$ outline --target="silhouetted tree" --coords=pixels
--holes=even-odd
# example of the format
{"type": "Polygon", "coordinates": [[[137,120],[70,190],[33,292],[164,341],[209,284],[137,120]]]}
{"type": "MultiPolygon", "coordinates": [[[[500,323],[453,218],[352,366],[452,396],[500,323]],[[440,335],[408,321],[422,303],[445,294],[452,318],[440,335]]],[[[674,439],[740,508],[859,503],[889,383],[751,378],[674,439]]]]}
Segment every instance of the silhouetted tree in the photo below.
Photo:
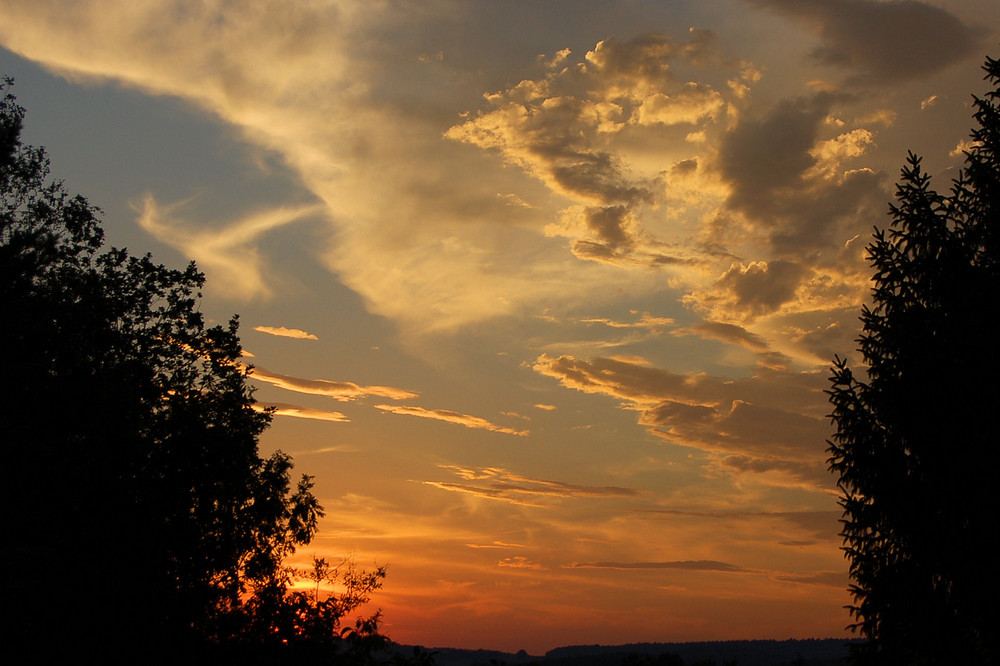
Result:
{"type": "Polygon", "coordinates": [[[859,661],[895,664],[998,663],[998,572],[995,552],[998,502],[995,487],[999,456],[995,412],[1000,400],[1000,360],[994,319],[1000,300],[1000,62],[987,58],[984,70],[993,90],[974,101],[977,124],[963,169],[946,196],[934,192],[917,156],[910,154],[898,185],[889,231],[877,229],[867,252],[874,270],[873,306],[863,308],[860,350],[867,368],[866,382],[855,378],[846,360],[835,358],[830,395],[837,432],[830,444],[830,467],[839,477],[844,513],[842,534],[850,564],[853,625],[868,641],[856,655],[859,661]]]}
{"type": "Polygon", "coordinates": [[[280,452],[261,459],[257,441],[272,415],[255,407],[234,318],[225,326],[207,327],[197,305],[204,279],[193,264],[176,271],[118,249],[104,249],[98,210],[82,197],[69,195],[60,181],[49,182],[49,162],[43,149],[22,145],[20,135],[24,113],[10,92],[11,79],[0,86],[0,401],[3,417],[4,602],[15,618],[4,621],[6,644],[35,642],[39,652],[68,643],[91,655],[136,653],[136,661],[246,634],[247,596],[284,582],[283,560],[312,537],[323,511],[313,495],[310,477],[291,482],[292,459],[280,452]]]}

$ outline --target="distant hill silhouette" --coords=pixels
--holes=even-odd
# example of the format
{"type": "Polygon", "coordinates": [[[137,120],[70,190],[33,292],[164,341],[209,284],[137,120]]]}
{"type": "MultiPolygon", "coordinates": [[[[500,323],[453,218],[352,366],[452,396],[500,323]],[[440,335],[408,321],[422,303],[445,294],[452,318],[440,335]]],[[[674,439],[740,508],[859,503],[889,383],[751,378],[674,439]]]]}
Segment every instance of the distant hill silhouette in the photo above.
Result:
{"type": "Polygon", "coordinates": [[[587,645],[560,647],[549,651],[543,656],[531,656],[522,651],[516,654],[489,650],[465,650],[450,648],[433,648],[436,666],[530,666],[534,664],[549,666],[638,666],[645,665],[682,666],[734,665],[739,666],[832,666],[842,664],[848,655],[848,645],[856,641],[848,639],[807,639],[803,640],[745,640],[675,643],[639,643],[613,646],[587,645]]]}

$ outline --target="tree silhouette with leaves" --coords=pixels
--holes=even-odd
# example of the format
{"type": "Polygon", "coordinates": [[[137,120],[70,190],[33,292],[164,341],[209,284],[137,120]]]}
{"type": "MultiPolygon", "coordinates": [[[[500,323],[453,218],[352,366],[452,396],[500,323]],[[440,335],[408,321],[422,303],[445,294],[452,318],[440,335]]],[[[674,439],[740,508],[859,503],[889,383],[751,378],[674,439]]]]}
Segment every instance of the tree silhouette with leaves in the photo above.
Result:
{"type": "Polygon", "coordinates": [[[313,495],[308,475],[293,482],[291,458],[280,452],[261,458],[257,438],[268,426],[272,415],[255,404],[241,355],[236,317],[224,326],[207,326],[197,304],[205,277],[192,265],[176,271],[121,249],[105,249],[99,209],[51,179],[45,150],[21,144],[24,111],[11,93],[12,80],[4,79],[0,88],[0,404],[3,410],[4,502],[6,521],[2,553],[4,602],[14,617],[4,622],[4,642],[29,646],[40,662],[58,644],[95,656],[135,654],[135,661],[247,636],[249,602],[258,591],[284,582],[284,560],[312,537],[323,510],[313,495]]]}
{"type": "Polygon", "coordinates": [[[869,640],[854,654],[859,662],[898,664],[995,664],[999,658],[997,599],[1000,589],[995,551],[998,508],[995,480],[999,461],[995,411],[1000,401],[1000,355],[994,321],[1000,294],[1000,62],[987,57],[984,70],[993,90],[973,100],[977,125],[963,167],[947,196],[934,191],[918,157],[910,153],[900,176],[889,230],[877,229],[867,251],[874,270],[871,307],[863,307],[860,346],[868,377],[858,380],[846,359],[835,358],[829,393],[837,431],[829,447],[831,470],[839,476],[845,550],[850,563],[853,628],[869,640]]]}

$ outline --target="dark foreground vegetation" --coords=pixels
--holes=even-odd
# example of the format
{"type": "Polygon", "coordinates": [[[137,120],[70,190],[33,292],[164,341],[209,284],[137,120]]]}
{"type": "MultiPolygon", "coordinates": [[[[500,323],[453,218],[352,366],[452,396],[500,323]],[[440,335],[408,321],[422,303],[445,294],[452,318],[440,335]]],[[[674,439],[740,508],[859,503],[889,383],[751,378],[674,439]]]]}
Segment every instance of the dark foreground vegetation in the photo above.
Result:
{"type": "Polygon", "coordinates": [[[777,640],[692,642],[684,643],[640,643],[615,646],[587,645],[562,647],[551,650],[541,657],[528,655],[522,651],[516,654],[486,651],[440,649],[434,650],[437,666],[831,666],[843,664],[848,654],[849,642],[842,639],[777,640]]]}
{"type": "Polygon", "coordinates": [[[0,85],[0,402],[3,412],[5,530],[0,550],[3,600],[8,616],[2,625],[3,654],[25,663],[61,663],[67,655],[94,663],[298,663],[363,662],[386,642],[378,631],[378,614],[340,626],[380,586],[386,570],[360,571],[347,561],[335,567],[319,559],[309,571],[297,572],[286,566],[287,557],[312,539],[323,510],[311,492],[311,477],[292,478],[292,459],[279,451],[264,459],[258,452],[258,436],[268,427],[272,415],[255,404],[244,367],[235,316],[226,326],[207,326],[197,304],[205,277],[192,265],[177,271],[121,249],[105,248],[99,210],[51,179],[45,150],[20,143],[24,112],[11,93],[12,80],[0,85]],[[337,580],[347,592],[329,596],[289,591],[296,576],[322,583],[337,580]]]}
{"type": "Polygon", "coordinates": [[[987,58],[984,70],[993,90],[974,100],[976,127],[964,166],[946,196],[934,191],[918,157],[911,154],[899,182],[889,230],[877,229],[867,252],[874,270],[871,308],[863,308],[860,349],[868,374],[864,380],[855,378],[846,360],[835,359],[830,395],[837,432],[830,446],[830,467],[839,477],[844,515],[842,536],[850,563],[853,627],[869,640],[854,651],[858,663],[899,664],[1000,664],[1000,569],[995,562],[999,505],[995,479],[1000,463],[996,419],[1000,395],[1000,350],[997,345],[996,318],[1000,294],[1000,62],[987,58]]]}

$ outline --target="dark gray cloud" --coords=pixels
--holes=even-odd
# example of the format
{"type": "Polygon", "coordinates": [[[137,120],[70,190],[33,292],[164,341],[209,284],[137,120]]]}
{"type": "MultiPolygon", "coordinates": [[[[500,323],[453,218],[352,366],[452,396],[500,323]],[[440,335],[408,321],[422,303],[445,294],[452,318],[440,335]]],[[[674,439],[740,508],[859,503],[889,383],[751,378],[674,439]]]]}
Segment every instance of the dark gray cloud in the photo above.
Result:
{"type": "MultiPolygon", "coordinates": [[[[874,135],[866,129],[843,130],[839,127],[833,135],[826,123],[838,106],[851,103],[852,97],[822,92],[813,96],[783,100],[762,116],[745,119],[722,139],[712,167],[731,188],[725,207],[749,218],[759,233],[769,240],[775,258],[814,258],[842,239],[870,227],[872,211],[884,205],[887,194],[883,189],[885,175],[863,168],[847,168],[846,163],[863,155],[874,142],[874,135]]],[[[725,239],[732,221],[725,215],[720,215],[712,234],[712,238],[725,239]]]]}
{"type": "Polygon", "coordinates": [[[741,455],[732,455],[721,458],[716,464],[717,470],[733,474],[745,473],[764,474],[771,472],[777,472],[808,484],[815,488],[832,489],[834,485],[834,478],[829,472],[823,457],[823,448],[820,444],[824,440],[816,440],[807,443],[815,444],[816,454],[813,461],[802,461],[790,460],[772,457],[760,457],[741,455]]]}
{"type": "Polygon", "coordinates": [[[718,322],[705,322],[703,323],[676,329],[670,333],[675,336],[688,335],[696,335],[705,339],[711,339],[729,343],[741,345],[753,350],[762,352],[768,349],[767,342],[759,336],[750,332],[744,328],[733,324],[718,322]]]}
{"type": "Polygon", "coordinates": [[[794,299],[797,288],[809,272],[805,267],[797,263],[785,261],[773,261],[771,262],[754,262],[748,266],[734,265],[717,281],[717,286],[733,298],[733,305],[741,311],[754,315],[762,315],[775,311],[782,305],[794,299]]]}
{"type": "Polygon", "coordinates": [[[745,568],[729,563],[710,560],[687,560],[683,561],[645,562],[575,562],[567,566],[571,568],[587,568],[628,570],[645,569],[649,570],[664,569],[671,569],[691,571],[710,571],[736,573],[747,572],[745,568]]]}
{"type": "Polygon", "coordinates": [[[726,465],[741,471],[766,471],[752,467],[759,464],[773,470],[788,465],[796,466],[796,472],[801,463],[813,464],[822,461],[825,440],[830,434],[826,420],[778,408],[760,406],[737,399],[730,405],[707,406],[686,404],[668,400],[643,412],[640,421],[643,425],[667,429],[662,432],[664,437],[678,443],[710,451],[738,453],[739,457],[726,465]]]}
{"type": "Polygon", "coordinates": [[[780,212],[780,201],[789,196],[789,191],[801,188],[803,175],[816,164],[816,159],[810,152],[819,136],[820,124],[829,112],[834,97],[824,92],[813,97],[784,100],[763,118],[745,120],[724,138],[720,146],[717,165],[720,175],[733,186],[727,205],[759,217],[766,217],[780,212]]]}
{"type": "Polygon", "coordinates": [[[848,587],[850,581],[847,572],[821,572],[805,574],[786,574],[773,576],[775,580],[800,584],[817,585],[833,587],[842,589],[848,587]]]}
{"type": "Polygon", "coordinates": [[[858,73],[853,79],[858,82],[872,84],[900,81],[925,75],[944,68],[980,50],[981,32],[965,25],[944,9],[911,0],[884,2],[869,0],[747,0],[751,4],[772,9],[786,16],[804,22],[824,43],[813,51],[812,56],[821,63],[852,68],[858,73]]]}

